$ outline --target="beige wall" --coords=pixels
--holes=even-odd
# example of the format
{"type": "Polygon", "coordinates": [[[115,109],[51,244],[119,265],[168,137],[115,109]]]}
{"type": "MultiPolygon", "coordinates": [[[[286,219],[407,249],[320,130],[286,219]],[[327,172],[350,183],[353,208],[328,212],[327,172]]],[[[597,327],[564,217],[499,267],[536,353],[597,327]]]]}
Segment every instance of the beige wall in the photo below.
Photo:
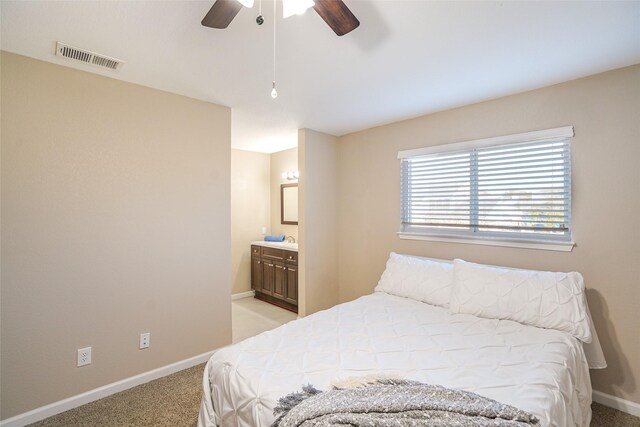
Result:
{"type": "Polygon", "coordinates": [[[293,236],[298,241],[298,225],[291,225],[281,224],[281,203],[280,186],[284,183],[295,183],[298,181],[289,181],[281,177],[283,172],[298,170],[298,147],[271,154],[271,223],[270,234],[277,235],[293,236]]]}
{"type": "Polygon", "coordinates": [[[593,387],[598,390],[640,403],[640,340],[637,335],[640,323],[640,229],[637,225],[640,200],[640,66],[633,66],[525,93],[426,116],[364,131],[342,137],[339,150],[339,265],[340,301],[346,301],[373,291],[390,251],[449,259],[457,257],[472,261],[526,268],[581,272],[585,277],[590,307],[609,365],[604,371],[592,371],[593,387]],[[396,157],[399,150],[557,127],[573,124],[576,133],[572,143],[573,190],[573,236],[577,245],[571,253],[432,242],[400,240],[395,233],[399,230],[399,162],[396,157]]]}
{"type": "Polygon", "coordinates": [[[298,170],[298,149],[294,148],[275,153],[268,154],[238,150],[232,150],[231,183],[232,187],[231,196],[232,278],[234,294],[251,290],[250,279],[250,241],[263,240],[262,227],[267,228],[267,233],[275,235],[281,234],[298,239],[298,225],[281,225],[280,202],[280,184],[294,182],[281,178],[282,171],[298,170]]]}
{"type": "Polygon", "coordinates": [[[299,132],[299,143],[300,187],[299,199],[300,233],[299,276],[300,308],[299,313],[303,316],[331,307],[338,303],[338,242],[336,232],[338,225],[337,187],[338,183],[338,139],[333,136],[302,128],[299,132]]]}
{"type": "Polygon", "coordinates": [[[1,59],[2,260],[1,265],[1,386],[3,419],[91,389],[221,347],[231,342],[230,313],[230,110],[223,107],[3,52],[1,59]],[[80,368],[75,367],[76,349],[86,346],[93,347],[93,364],[80,368]],[[137,346],[140,332],[151,332],[151,348],[140,351],[137,346]]]}
{"type": "Polygon", "coordinates": [[[251,291],[250,241],[263,240],[262,227],[268,229],[270,224],[270,189],[271,185],[270,162],[271,158],[269,154],[245,151],[233,149],[231,153],[231,212],[232,272],[233,294],[251,291]]]}

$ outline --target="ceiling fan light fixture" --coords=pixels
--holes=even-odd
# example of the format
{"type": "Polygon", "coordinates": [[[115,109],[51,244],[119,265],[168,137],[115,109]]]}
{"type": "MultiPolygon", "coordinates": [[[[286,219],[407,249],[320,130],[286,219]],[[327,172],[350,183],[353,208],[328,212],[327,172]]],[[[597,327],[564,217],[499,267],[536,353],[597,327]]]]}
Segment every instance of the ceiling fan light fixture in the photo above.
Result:
{"type": "Polygon", "coordinates": [[[303,14],[308,9],[314,6],[314,0],[282,0],[283,6],[283,18],[287,18],[294,15],[299,15],[303,14]]]}
{"type": "Polygon", "coordinates": [[[254,4],[254,0],[236,0],[245,7],[250,8],[252,8],[254,4]]]}

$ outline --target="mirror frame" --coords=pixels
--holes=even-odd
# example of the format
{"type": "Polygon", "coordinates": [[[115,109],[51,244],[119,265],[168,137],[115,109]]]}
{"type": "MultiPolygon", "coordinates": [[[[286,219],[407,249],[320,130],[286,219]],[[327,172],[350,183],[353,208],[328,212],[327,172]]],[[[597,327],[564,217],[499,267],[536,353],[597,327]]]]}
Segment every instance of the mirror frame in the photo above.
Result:
{"type": "Polygon", "coordinates": [[[284,189],[287,188],[294,187],[298,187],[298,183],[292,183],[290,184],[281,184],[280,194],[281,198],[281,224],[292,225],[298,225],[298,221],[285,221],[284,214],[284,189]]]}

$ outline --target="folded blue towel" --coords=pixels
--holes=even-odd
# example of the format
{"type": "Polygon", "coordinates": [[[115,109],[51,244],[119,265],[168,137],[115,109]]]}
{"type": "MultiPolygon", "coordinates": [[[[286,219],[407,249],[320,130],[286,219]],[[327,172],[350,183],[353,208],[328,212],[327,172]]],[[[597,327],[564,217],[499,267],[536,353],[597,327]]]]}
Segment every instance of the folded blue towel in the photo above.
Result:
{"type": "Polygon", "coordinates": [[[281,242],[285,241],[285,236],[283,235],[267,235],[264,237],[264,241],[273,242],[281,242]]]}

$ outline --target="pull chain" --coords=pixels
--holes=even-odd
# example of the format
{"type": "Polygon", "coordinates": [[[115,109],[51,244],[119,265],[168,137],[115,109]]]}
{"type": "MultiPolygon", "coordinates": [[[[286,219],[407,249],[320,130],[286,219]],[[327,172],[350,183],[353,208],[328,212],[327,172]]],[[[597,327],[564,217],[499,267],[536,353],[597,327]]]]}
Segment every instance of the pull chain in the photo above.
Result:
{"type": "Polygon", "coordinates": [[[272,86],[271,97],[275,99],[278,95],[276,88],[276,32],[277,10],[277,0],[274,0],[273,31],[273,79],[272,86]]]}
{"type": "Polygon", "coordinates": [[[264,23],[264,19],[262,15],[262,0],[259,0],[259,12],[257,17],[256,18],[256,22],[258,25],[262,25],[264,23]]]}

